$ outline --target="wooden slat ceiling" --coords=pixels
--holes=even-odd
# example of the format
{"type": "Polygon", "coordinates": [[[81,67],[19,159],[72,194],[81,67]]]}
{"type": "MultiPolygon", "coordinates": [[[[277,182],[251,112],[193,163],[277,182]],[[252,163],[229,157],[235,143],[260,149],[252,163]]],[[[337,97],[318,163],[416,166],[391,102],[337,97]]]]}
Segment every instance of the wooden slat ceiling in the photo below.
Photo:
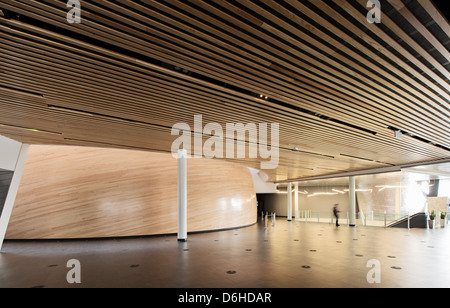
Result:
{"type": "MultiPolygon", "coordinates": [[[[215,122],[225,127],[225,123],[279,123],[280,162],[277,169],[264,171],[274,181],[450,158],[450,52],[450,25],[430,0],[381,0],[382,17],[380,25],[367,23],[367,0],[316,0],[304,1],[196,0],[114,1],[96,0],[82,1],[82,23],[70,25],[65,18],[68,10],[65,0],[0,0],[0,134],[30,144],[63,144],[123,148],[169,152],[175,136],[170,135],[170,128],[177,122],[187,122],[193,130],[194,114],[202,114],[203,124],[215,122]],[[394,129],[403,131],[402,140],[394,138],[394,129]]],[[[230,159],[259,169],[260,159],[230,159]]]]}

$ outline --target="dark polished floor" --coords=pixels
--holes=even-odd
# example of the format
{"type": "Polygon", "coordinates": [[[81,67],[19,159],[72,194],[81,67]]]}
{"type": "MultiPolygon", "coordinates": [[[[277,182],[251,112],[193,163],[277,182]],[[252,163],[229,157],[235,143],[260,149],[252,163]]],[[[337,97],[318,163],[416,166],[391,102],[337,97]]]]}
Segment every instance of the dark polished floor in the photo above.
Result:
{"type": "Polygon", "coordinates": [[[387,229],[375,227],[359,227],[353,228],[343,225],[338,228],[331,224],[295,222],[288,223],[284,218],[278,218],[275,228],[270,224],[266,230],[263,222],[246,228],[218,232],[191,234],[186,243],[177,242],[176,236],[97,240],[57,241],[6,241],[0,256],[0,287],[164,287],[223,288],[272,287],[277,288],[298,287],[450,287],[450,228],[433,230],[419,229],[387,229]],[[81,284],[69,284],[65,278],[69,270],[66,262],[72,258],[80,261],[81,284]],[[380,283],[370,284],[367,280],[368,272],[377,268],[367,267],[368,260],[378,260],[380,283]]]}

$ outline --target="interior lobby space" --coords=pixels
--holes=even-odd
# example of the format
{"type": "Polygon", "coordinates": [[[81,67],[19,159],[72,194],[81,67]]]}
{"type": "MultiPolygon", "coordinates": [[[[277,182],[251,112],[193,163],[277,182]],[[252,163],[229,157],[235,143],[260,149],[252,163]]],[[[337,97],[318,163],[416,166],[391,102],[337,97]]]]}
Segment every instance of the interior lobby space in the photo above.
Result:
{"type": "Polygon", "coordinates": [[[328,287],[362,288],[449,287],[450,143],[450,9],[449,0],[185,0],[114,0],[0,0],[0,288],[70,288],[133,287],[178,289],[197,288],[289,288],[328,287]]]}
{"type": "Polygon", "coordinates": [[[450,228],[436,230],[418,229],[400,229],[369,227],[350,228],[342,225],[338,228],[329,223],[305,222],[289,222],[283,218],[277,218],[275,223],[269,218],[268,228],[263,220],[250,227],[206,233],[189,234],[189,241],[178,245],[176,236],[59,241],[54,240],[40,241],[6,241],[0,259],[0,281],[2,287],[37,288],[200,288],[423,288],[448,288],[450,284],[450,244],[450,228]],[[70,259],[79,259],[81,266],[80,284],[69,284],[65,278],[70,268],[66,266],[70,259]],[[379,281],[374,282],[367,278],[375,268],[373,261],[379,262],[379,281]]]}

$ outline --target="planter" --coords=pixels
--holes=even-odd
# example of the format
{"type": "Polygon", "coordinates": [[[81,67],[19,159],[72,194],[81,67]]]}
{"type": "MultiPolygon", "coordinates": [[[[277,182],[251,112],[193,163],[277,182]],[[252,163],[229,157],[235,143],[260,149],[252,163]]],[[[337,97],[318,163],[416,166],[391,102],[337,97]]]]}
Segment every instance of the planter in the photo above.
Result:
{"type": "Polygon", "coordinates": [[[435,229],[435,220],[430,220],[432,219],[428,220],[428,225],[429,229],[435,229]]]}
{"type": "Polygon", "coordinates": [[[440,224],[441,228],[445,228],[446,226],[446,219],[444,218],[445,219],[440,219],[440,224]]]}

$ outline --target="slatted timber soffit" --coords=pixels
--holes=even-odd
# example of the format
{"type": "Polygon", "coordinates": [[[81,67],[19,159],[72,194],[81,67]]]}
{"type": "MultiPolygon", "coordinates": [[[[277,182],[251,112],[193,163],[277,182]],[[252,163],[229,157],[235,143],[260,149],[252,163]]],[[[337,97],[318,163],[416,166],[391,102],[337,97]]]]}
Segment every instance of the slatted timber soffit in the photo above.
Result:
{"type": "MultiPolygon", "coordinates": [[[[174,137],[169,133],[176,122],[185,122],[193,127],[194,115],[202,115],[203,123],[218,123],[224,127],[226,123],[279,123],[279,168],[265,171],[273,181],[450,158],[450,113],[449,69],[450,24],[432,0],[381,0],[381,23],[369,23],[367,16],[371,8],[366,0],[312,0],[308,1],[236,0],[189,1],[167,0],[118,1],[92,0],[81,1],[81,23],[67,23],[67,0],[0,0],[0,134],[26,143],[80,145],[170,152],[174,137]],[[403,138],[394,138],[394,131],[402,132],[403,138]]],[[[260,159],[235,158],[230,160],[258,168],[260,159]]]]}

